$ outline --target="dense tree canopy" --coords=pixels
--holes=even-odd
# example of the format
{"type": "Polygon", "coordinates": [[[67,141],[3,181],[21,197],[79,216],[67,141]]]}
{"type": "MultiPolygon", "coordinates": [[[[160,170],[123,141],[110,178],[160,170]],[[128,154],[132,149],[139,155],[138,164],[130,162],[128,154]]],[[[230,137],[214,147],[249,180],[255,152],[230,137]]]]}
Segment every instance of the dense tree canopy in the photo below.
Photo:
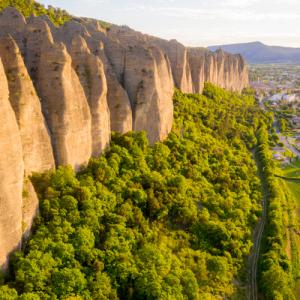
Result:
{"type": "MultiPolygon", "coordinates": [[[[77,174],[69,167],[60,167],[57,171],[33,176],[32,180],[40,197],[40,214],[35,223],[33,233],[22,249],[12,256],[9,275],[0,288],[0,299],[201,299],[239,298],[237,289],[245,280],[245,271],[252,242],[253,229],[261,213],[261,189],[256,167],[250,151],[257,143],[256,132],[263,123],[269,124],[271,120],[260,111],[250,93],[240,96],[206,84],[203,95],[186,95],[176,90],[174,97],[175,117],[173,129],[166,141],[149,146],[145,132],[129,133],[123,136],[114,134],[109,151],[100,157],[91,159],[88,165],[77,174]]],[[[265,282],[272,281],[273,272],[265,282]]]]}

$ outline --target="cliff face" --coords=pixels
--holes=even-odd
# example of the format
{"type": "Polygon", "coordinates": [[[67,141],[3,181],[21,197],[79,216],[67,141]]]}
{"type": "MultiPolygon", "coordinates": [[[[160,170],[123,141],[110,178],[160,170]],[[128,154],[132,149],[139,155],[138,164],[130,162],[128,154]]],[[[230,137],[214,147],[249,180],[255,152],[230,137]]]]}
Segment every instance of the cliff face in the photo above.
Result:
{"type": "Polygon", "coordinates": [[[213,53],[201,48],[186,48],[175,40],[167,41],[139,33],[126,27],[113,26],[108,30],[103,29],[98,21],[87,19],[74,19],[58,29],[46,17],[31,17],[26,19],[12,7],[0,13],[0,93],[1,97],[0,112],[2,123],[0,130],[0,229],[0,265],[4,265],[8,253],[19,246],[22,235],[27,235],[38,208],[38,201],[33,187],[27,177],[33,172],[42,172],[53,168],[58,165],[71,165],[77,169],[88,162],[90,157],[100,155],[109,144],[111,131],[123,133],[133,130],[146,130],[151,143],[165,139],[171,130],[173,119],[173,108],[172,97],[175,86],[185,92],[201,92],[205,81],[209,81],[224,88],[240,92],[248,83],[248,74],[243,59],[238,55],[230,55],[221,51],[213,53]]]}
{"type": "Polygon", "coordinates": [[[247,67],[243,59],[240,55],[232,55],[220,50],[212,52],[205,48],[187,48],[175,40],[168,41],[151,36],[142,34],[131,29],[125,26],[113,26],[107,35],[112,39],[120,41],[123,46],[124,44],[131,45],[142,44],[151,45],[162,50],[170,64],[172,72],[173,81],[175,86],[184,92],[189,93],[201,93],[205,82],[210,82],[223,88],[230,90],[239,92],[249,84],[248,71],[247,67]]]}
{"type": "Polygon", "coordinates": [[[82,37],[79,36],[73,39],[71,49],[71,54],[73,66],[79,78],[89,105],[91,114],[92,150],[92,156],[99,156],[102,150],[106,148],[110,139],[110,115],[107,100],[107,83],[103,64],[100,59],[92,54],[91,53],[85,41],[82,37]]]}
{"type": "Polygon", "coordinates": [[[18,123],[22,146],[23,158],[25,167],[25,171],[28,175],[33,172],[39,172],[48,170],[54,167],[54,161],[49,133],[41,109],[41,104],[25,66],[19,49],[15,42],[11,37],[10,37],[0,39],[0,54],[8,81],[10,103],[14,111],[18,123]]]}
{"type": "Polygon", "coordinates": [[[42,46],[42,52],[38,72],[37,83],[41,98],[44,113],[51,132],[54,154],[57,164],[62,165],[70,164],[76,168],[88,161],[91,156],[92,149],[91,128],[91,114],[89,108],[88,103],[78,77],[72,67],[72,62],[71,58],[63,44],[56,44],[49,41],[45,41],[42,46]]]}
{"type": "Polygon", "coordinates": [[[22,231],[21,225],[22,223],[22,193],[24,165],[22,157],[22,146],[16,118],[9,101],[9,94],[8,85],[4,71],[4,68],[0,60],[0,95],[1,99],[0,106],[0,115],[2,123],[0,129],[0,151],[1,155],[0,162],[0,212],[0,239],[1,243],[0,250],[0,265],[5,266],[7,256],[10,252],[18,247],[21,239],[22,231]]]}

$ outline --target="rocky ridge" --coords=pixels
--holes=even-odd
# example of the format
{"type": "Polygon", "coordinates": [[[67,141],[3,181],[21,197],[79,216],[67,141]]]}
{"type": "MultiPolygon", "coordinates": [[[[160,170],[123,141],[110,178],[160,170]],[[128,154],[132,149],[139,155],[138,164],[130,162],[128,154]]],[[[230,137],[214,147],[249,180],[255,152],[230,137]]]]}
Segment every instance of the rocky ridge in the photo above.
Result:
{"type": "Polygon", "coordinates": [[[38,208],[38,201],[33,188],[27,177],[34,172],[42,172],[53,168],[58,165],[70,165],[77,169],[88,162],[90,157],[99,155],[109,146],[111,130],[123,133],[133,130],[147,130],[150,143],[165,139],[171,129],[173,120],[173,108],[172,97],[175,86],[185,92],[201,93],[205,81],[209,81],[224,88],[240,92],[248,83],[248,75],[247,68],[241,56],[228,54],[221,51],[214,53],[202,48],[186,48],[175,40],[167,41],[139,33],[125,26],[111,26],[109,30],[103,29],[98,21],[89,19],[75,18],[59,28],[55,27],[46,17],[32,17],[25,19],[19,12],[12,8],[8,8],[0,14],[0,92],[2,100],[0,104],[0,117],[3,123],[0,130],[0,211],[5,213],[0,213],[0,265],[5,267],[8,254],[19,246],[23,235],[28,233],[34,216],[38,208]]]}

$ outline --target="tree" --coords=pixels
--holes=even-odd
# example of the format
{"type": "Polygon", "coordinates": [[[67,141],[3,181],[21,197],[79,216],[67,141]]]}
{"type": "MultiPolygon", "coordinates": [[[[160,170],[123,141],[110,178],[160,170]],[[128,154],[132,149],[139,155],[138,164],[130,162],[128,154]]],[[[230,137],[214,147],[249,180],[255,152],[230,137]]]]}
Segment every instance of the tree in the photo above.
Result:
{"type": "Polygon", "coordinates": [[[59,297],[64,297],[81,295],[82,293],[85,289],[87,285],[87,282],[84,275],[79,269],[75,268],[63,268],[62,270],[56,271],[52,274],[51,282],[53,286],[53,290],[55,294],[59,297]]]}
{"type": "Polygon", "coordinates": [[[9,287],[10,286],[4,285],[2,286],[0,286],[0,299],[7,300],[14,300],[18,299],[18,294],[16,290],[9,287]]]}

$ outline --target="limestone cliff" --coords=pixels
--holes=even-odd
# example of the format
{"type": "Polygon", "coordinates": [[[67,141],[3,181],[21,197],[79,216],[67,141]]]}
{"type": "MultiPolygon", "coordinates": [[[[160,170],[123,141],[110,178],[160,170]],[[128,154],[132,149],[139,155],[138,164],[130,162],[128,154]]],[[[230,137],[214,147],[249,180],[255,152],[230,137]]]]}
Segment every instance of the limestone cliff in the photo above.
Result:
{"type": "Polygon", "coordinates": [[[104,149],[107,148],[110,138],[110,114],[107,102],[107,83],[103,64],[100,59],[91,53],[85,41],[82,37],[79,36],[72,39],[71,54],[73,66],[77,74],[84,89],[90,108],[92,120],[92,156],[99,156],[104,149]]]}
{"type": "Polygon", "coordinates": [[[72,67],[72,61],[63,44],[56,44],[47,40],[42,43],[41,57],[38,69],[37,83],[41,98],[44,114],[49,126],[52,137],[52,142],[57,165],[63,165],[70,164],[77,169],[83,164],[87,163],[91,156],[92,150],[91,125],[91,115],[87,100],[85,96],[83,88],[75,71],[72,67]]]}
{"type": "Polygon", "coordinates": [[[8,80],[9,92],[9,98],[11,105],[14,110],[17,119],[22,145],[23,158],[25,166],[25,171],[28,175],[33,172],[39,172],[48,170],[54,167],[54,161],[49,133],[41,110],[41,104],[25,66],[18,47],[11,37],[9,37],[0,39],[0,54],[8,80]]]}
{"type": "Polygon", "coordinates": [[[22,234],[22,199],[23,179],[24,165],[22,157],[22,148],[21,139],[19,133],[17,121],[13,110],[9,101],[9,94],[8,85],[1,60],[0,61],[0,96],[1,100],[0,105],[0,118],[2,123],[0,127],[0,206],[0,263],[0,267],[5,267],[7,255],[19,246],[22,234]]]}
{"type": "Polygon", "coordinates": [[[181,44],[174,40],[168,41],[160,39],[152,38],[151,43],[157,46],[162,49],[167,55],[170,61],[172,68],[172,72],[175,86],[184,92],[191,93],[193,92],[193,84],[188,56],[188,49],[181,44]]]}
{"type": "MultiPolygon", "coordinates": [[[[9,93],[9,100],[15,114],[18,126],[22,147],[20,151],[23,155],[24,167],[24,172],[25,176],[29,175],[33,172],[40,172],[53,169],[55,165],[49,133],[41,109],[41,104],[28,73],[18,47],[14,40],[10,36],[0,39],[0,54],[8,81],[9,93]]],[[[25,197],[23,197],[23,202],[22,207],[15,207],[16,215],[22,214],[22,232],[29,232],[33,218],[38,210],[38,203],[36,194],[29,180],[24,185],[25,197]]]]}
{"type": "Polygon", "coordinates": [[[137,131],[144,130],[148,132],[148,137],[151,144],[156,141],[165,139],[171,130],[173,119],[173,105],[172,100],[173,92],[173,84],[170,67],[168,62],[160,49],[154,48],[149,48],[143,49],[144,57],[141,62],[137,57],[141,58],[140,48],[129,52],[127,50],[125,76],[125,87],[128,86],[132,92],[130,98],[133,102],[134,112],[134,125],[133,129],[137,131]]]}
{"type": "Polygon", "coordinates": [[[136,44],[132,46],[123,42],[121,49],[113,54],[108,52],[109,58],[115,67],[115,71],[124,88],[127,92],[132,107],[133,123],[133,130],[139,131],[143,130],[147,131],[149,140],[152,143],[165,138],[171,129],[173,118],[173,106],[172,102],[173,88],[173,81],[169,62],[165,57],[161,50],[150,45],[142,45],[136,44]]]}
{"type": "Polygon", "coordinates": [[[22,233],[28,235],[32,221],[38,209],[38,201],[33,187],[28,177],[32,172],[43,172],[56,166],[69,164],[77,169],[86,164],[91,156],[99,156],[109,145],[111,130],[123,133],[133,130],[146,130],[150,143],[165,139],[171,130],[173,121],[173,106],[172,97],[175,86],[185,92],[201,92],[205,81],[209,81],[224,88],[240,92],[248,83],[247,68],[241,56],[228,54],[221,51],[213,53],[203,48],[188,48],[174,40],[168,41],[139,33],[125,26],[111,25],[109,30],[102,28],[99,21],[82,18],[75,18],[60,27],[55,27],[47,17],[31,17],[26,19],[13,8],[9,8],[0,13],[0,113],[2,124],[0,131],[0,220],[0,265],[5,264],[8,253],[20,245],[22,233]]]}
{"type": "Polygon", "coordinates": [[[151,45],[160,49],[164,52],[171,65],[173,81],[175,86],[184,92],[191,93],[201,93],[203,88],[204,82],[210,82],[229,90],[241,92],[243,88],[249,85],[248,70],[243,58],[239,55],[232,55],[222,51],[212,52],[205,48],[191,48],[185,47],[174,39],[169,41],[143,34],[133,30],[126,26],[113,26],[107,34],[111,39],[120,41],[122,45],[138,45],[142,44],[151,45]]]}

